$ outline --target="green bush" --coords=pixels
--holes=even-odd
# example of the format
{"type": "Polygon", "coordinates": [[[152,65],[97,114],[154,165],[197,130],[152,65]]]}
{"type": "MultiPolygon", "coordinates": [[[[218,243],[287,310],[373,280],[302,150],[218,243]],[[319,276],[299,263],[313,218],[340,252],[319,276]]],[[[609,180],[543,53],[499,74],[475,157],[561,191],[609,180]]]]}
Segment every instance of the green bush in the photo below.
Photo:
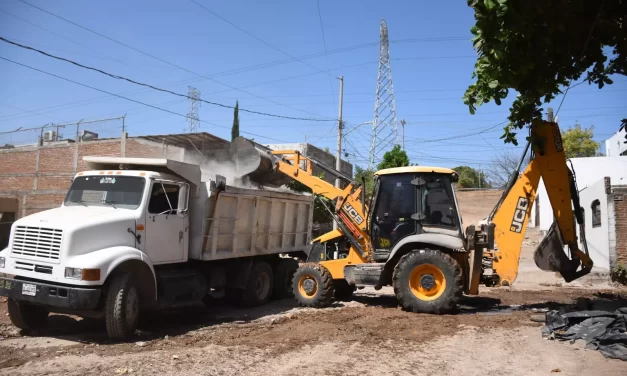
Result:
{"type": "Polygon", "coordinates": [[[611,275],[611,280],[614,282],[621,283],[619,284],[627,285],[627,269],[624,265],[620,264],[617,267],[612,270],[611,275]]]}

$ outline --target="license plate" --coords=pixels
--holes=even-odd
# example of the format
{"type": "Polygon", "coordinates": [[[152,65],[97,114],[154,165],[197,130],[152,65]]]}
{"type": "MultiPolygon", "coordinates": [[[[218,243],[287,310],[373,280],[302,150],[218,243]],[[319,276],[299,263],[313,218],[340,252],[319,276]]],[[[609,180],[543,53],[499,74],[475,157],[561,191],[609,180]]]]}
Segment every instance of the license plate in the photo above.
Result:
{"type": "Polygon", "coordinates": [[[23,295],[34,296],[36,295],[36,286],[37,285],[24,283],[23,285],[22,283],[22,293],[23,295]]]}

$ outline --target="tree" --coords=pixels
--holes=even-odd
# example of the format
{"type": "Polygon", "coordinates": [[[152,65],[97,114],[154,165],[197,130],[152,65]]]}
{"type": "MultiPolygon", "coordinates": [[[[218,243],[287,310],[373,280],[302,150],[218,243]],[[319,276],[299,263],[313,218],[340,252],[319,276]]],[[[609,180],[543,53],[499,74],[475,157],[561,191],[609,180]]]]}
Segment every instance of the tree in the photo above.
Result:
{"type": "MultiPolygon", "coordinates": [[[[511,151],[505,151],[493,157],[490,170],[489,171],[489,181],[492,186],[500,188],[504,188],[507,184],[512,172],[516,170],[521,158],[521,154],[511,151]]],[[[530,162],[530,154],[528,153],[523,162],[522,168],[524,169],[526,165],[530,162]]]]}
{"type": "Polygon", "coordinates": [[[515,131],[542,117],[541,104],[549,102],[562,93],[564,88],[585,74],[584,81],[599,87],[613,83],[609,76],[616,74],[627,75],[627,24],[625,16],[627,12],[627,0],[586,0],[572,1],[550,0],[467,0],[467,4],[474,10],[476,23],[471,29],[473,44],[478,53],[473,76],[476,80],[468,88],[463,99],[472,114],[483,104],[493,101],[499,106],[511,89],[519,93],[510,109],[509,123],[504,128],[503,140],[517,145],[515,131]]]}
{"type": "Polygon", "coordinates": [[[393,149],[385,153],[382,160],[377,167],[379,170],[388,168],[409,166],[410,162],[406,152],[401,149],[400,145],[395,145],[393,149]]]}
{"type": "Polygon", "coordinates": [[[373,193],[374,185],[374,170],[368,169],[364,169],[356,165],[356,170],[354,178],[358,183],[363,184],[365,179],[366,205],[369,203],[373,193]]]}
{"type": "Polygon", "coordinates": [[[486,179],[486,175],[482,172],[468,166],[459,166],[453,169],[458,173],[459,177],[457,185],[460,188],[489,188],[490,186],[486,179]]]}
{"type": "Polygon", "coordinates": [[[562,140],[567,159],[568,158],[583,157],[590,157],[598,155],[598,151],[600,146],[598,142],[593,140],[594,135],[593,130],[593,126],[587,129],[583,129],[579,124],[575,124],[574,127],[562,132],[562,140]]]}
{"type": "Polygon", "coordinates": [[[240,132],[239,131],[239,110],[238,101],[236,101],[236,105],[234,109],[234,116],[231,134],[231,137],[232,141],[236,139],[235,138],[239,137],[240,132]]]}
{"type": "MultiPolygon", "coordinates": [[[[333,209],[334,205],[331,201],[322,196],[317,196],[314,201],[313,222],[319,224],[327,224],[332,222],[332,218],[328,211],[325,207],[321,200],[325,200],[326,204],[329,208],[333,209]]],[[[293,180],[286,184],[288,188],[296,192],[300,192],[313,193],[311,188],[310,188],[298,181],[293,180]]],[[[324,178],[324,174],[317,176],[322,179],[324,178]]]]}

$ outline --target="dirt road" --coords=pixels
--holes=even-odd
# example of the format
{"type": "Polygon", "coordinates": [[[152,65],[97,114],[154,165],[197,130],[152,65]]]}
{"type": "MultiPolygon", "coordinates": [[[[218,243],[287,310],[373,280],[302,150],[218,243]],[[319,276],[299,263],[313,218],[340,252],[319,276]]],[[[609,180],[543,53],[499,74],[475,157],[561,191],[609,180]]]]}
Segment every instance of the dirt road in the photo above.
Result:
{"type": "Polygon", "coordinates": [[[291,300],[278,301],[259,309],[247,310],[222,305],[209,311],[201,307],[163,314],[146,323],[132,342],[115,344],[107,342],[100,326],[60,316],[51,318],[51,328],[35,337],[19,337],[3,314],[0,324],[1,334],[7,337],[0,342],[0,374],[22,375],[149,374],[273,375],[354,374],[398,374],[530,375],[547,374],[559,369],[563,375],[623,375],[627,366],[624,362],[606,359],[599,353],[585,349],[579,344],[571,345],[542,340],[539,325],[529,319],[542,309],[568,309],[581,297],[588,297],[599,307],[607,308],[627,304],[627,293],[563,289],[550,291],[525,291],[493,290],[479,297],[465,299],[459,313],[455,315],[410,314],[399,309],[389,290],[359,292],[354,301],[321,310],[294,308],[291,300]]]}
{"type": "MultiPolygon", "coordinates": [[[[626,362],[604,358],[600,353],[586,349],[580,344],[565,344],[541,339],[540,324],[529,319],[548,309],[570,310],[580,308],[613,309],[627,305],[627,291],[588,281],[566,284],[554,275],[537,270],[532,259],[533,250],[539,239],[538,231],[530,230],[523,246],[519,278],[512,288],[483,289],[478,297],[464,298],[459,313],[452,315],[411,314],[400,310],[390,287],[376,292],[369,289],[359,290],[353,301],[320,310],[295,308],[293,300],[281,300],[252,310],[225,305],[216,306],[208,310],[201,306],[157,315],[143,324],[135,339],[127,343],[111,343],[106,339],[103,324],[57,315],[50,317],[50,328],[32,337],[24,337],[11,325],[6,312],[6,302],[0,301],[0,375],[104,375],[127,374],[150,375],[370,375],[550,375],[626,375],[626,362]],[[590,305],[583,308],[581,298],[588,298],[590,305]]],[[[461,195],[460,200],[466,226],[486,216],[498,194],[484,194],[461,195]]]]}

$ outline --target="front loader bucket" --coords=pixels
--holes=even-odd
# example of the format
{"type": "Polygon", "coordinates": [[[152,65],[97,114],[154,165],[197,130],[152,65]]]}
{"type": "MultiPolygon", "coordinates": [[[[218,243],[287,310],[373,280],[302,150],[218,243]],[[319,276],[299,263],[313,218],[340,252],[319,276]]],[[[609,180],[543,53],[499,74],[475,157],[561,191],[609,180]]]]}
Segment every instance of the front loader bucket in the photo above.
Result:
{"type": "Polygon", "coordinates": [[[238,137],[231,143],[230,152],[231,158],[235,166],[235,175],[239,177],[247,177],[259,184],[267,186],[278,187],[288,183],[291,179],[281,172],[275,170],[275,161],[277,157],[270,154],[269,150],[263,150],[262,147],[243,137],[238,137]]]}
{"type": "Polygon", "coordinates": [[[570,282],[583,276],[589,273],[592,265],[591,260],[583,253],[577,249],[571,252],[570,258],[564,250],[564,244],[556,221],[554,222],[547,233],[534,252],[534,260],[537,266],[541,269],[547,271],[559,272],[566,282],[570,282]],[[581,257],[585,257],[586,262],[582,262],[581,257]]]}

